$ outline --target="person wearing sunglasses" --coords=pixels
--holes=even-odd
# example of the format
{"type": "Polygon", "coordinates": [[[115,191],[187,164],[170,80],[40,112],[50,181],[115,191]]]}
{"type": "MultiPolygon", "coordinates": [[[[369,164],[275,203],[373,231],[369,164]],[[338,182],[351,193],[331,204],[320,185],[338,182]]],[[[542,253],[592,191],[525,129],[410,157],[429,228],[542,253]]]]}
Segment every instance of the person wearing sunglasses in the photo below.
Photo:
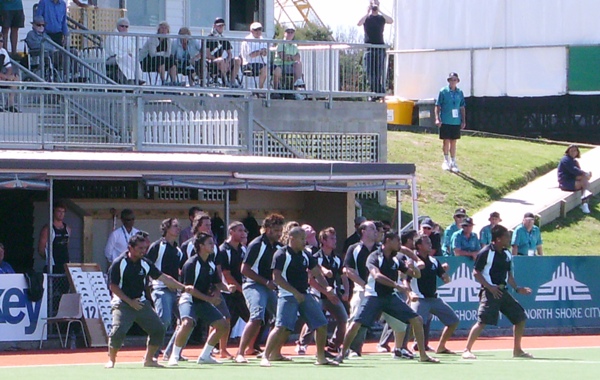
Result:
{"type": "Polygon", "coordinates": [[[116,23],[116,29],[117,35],[111,35],[106,38],[106,50],[108,58],[106,63],[107,67],[107,74],[118,83],[123,84],[136,84],[143,85],[145,82],[141,80],[142,74],[140,62],[137,58],[136,43],[136,38],[133,36],[128,36],[129,28],[130,24],[128,18],[119,18],[116,23]]]}
{"type": "Polygon", "coordinates": [[[112,231],[109,236],[105,248],[104,253],[109,265],[122,254],[127,251],[128,244],[130,237],[140,231],[134,227],[135,219],[135,213],[130,209],[127,208],[122,210],[120,215],[122,226],[112,231]]]}

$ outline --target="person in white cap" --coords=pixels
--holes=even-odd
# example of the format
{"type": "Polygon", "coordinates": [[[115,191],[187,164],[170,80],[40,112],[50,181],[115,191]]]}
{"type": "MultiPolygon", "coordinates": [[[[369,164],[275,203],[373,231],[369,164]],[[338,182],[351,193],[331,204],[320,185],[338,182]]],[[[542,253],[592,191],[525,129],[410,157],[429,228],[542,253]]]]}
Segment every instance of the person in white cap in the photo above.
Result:
{"type": "Polygon", "coordinates": [[[243,63],[243,71],[251,72],[251,76],[259,76],[259,88],[263,88],[266,80],[267,72],[268,50],[268,44],[262,41],[262,32],[263,28],[261,23],[257,22],[253,22],[250,27],[250,34],[246,36],[246,41],[243,42],[241,47],[243,63]]]}

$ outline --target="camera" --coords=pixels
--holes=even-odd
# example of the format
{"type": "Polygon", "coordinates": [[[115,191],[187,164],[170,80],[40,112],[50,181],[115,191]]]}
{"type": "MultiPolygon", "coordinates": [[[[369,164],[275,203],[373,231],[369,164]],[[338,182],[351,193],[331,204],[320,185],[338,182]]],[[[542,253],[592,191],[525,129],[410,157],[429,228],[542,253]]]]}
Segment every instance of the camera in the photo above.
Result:
{"type": "Polygon", "coordinates": [[[372,5],[371,8],[372,11],[376,11],[378,10],[378,6],[376,5],[372,5]]]}

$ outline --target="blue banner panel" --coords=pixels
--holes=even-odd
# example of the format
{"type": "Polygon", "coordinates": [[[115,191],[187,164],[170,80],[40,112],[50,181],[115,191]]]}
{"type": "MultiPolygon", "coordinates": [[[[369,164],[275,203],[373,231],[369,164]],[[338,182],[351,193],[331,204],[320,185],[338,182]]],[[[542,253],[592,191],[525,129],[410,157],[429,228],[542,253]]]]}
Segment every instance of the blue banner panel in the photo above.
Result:
{"type": "MultiPolygon", "coordinates": [[[[537,257],[515,257],[513,264],[515,278],[518,285],[532,288],[532,294],[527,296],[518,294],[511,289],[511,293],[523,306],[528,317],[527,327],[547,328],[570,327],[600,327],[600,282],[596,279],[600,271],[600,257],[549,256],[537,257]]],[[[454,309],[460,320],[459,329],[469,329],[477,320],[477,310],[479,302],[478,294],[481,287],[473,277],[473,262],[470,258],[456,257],[440,258],[438,259],[449,264],[448,273],[452,280],[448,285],[438,280],[438,295],[454,309]]],[[[434,317],[431,327],[432,330],[441,330],[444,326],[434,317]]],[[[500,316],[498,327],[511,327],[510,321],[500,316]]]]}

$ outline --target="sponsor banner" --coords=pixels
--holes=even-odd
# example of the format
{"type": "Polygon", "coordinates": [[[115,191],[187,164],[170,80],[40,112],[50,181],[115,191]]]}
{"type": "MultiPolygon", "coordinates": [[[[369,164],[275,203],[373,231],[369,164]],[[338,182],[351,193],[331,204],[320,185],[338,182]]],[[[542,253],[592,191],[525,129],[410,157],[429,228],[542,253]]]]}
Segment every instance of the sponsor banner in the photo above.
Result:
{"type": "MultiPolygon", "coordinates": [[[[0,277],[0,341],[17,341],[40,340],[42,333],[43,319],[47,317],[47,292],[45,292],[42,300],[35,302],[29,301],[25,292],[27,285],[23,274],[2,274],[0,277]]],[[[44,289],[47,289],[47,276],[44,274],[44,289]]],[[[44,333],[44,340],[46,337],[46,333],[44,333]]]]}
{"type": "MultiPolygon", "coordinates": [[[[600,257],[549,256],[537,257],[514,257],[513,268],[516,281],[519,286],[524,286],[532,288],[532,294],[528,296],[516,294],[512,289],[508,290],[524,308],[528,318],[527,327],[546,327],[550,328],[565,327],[600,327],[600,282],[594,279],[600,271],[600,257]]],[[[473,261],[467,258],[457,257],[440,258],[440,262],[448,262],[449,268],[448,273],[452,281],[446,285],[438,279],[438,295],[454,309],[460,320],[459,329],[469,329],[477,320],[480,284],[476,282],[473,276],[473,261]]],[[[511,323],[501,313],[498,327],[510,327],[511,323]]],[[[441,330],[444,326],[434,317],[431,330],[441,330]]]]}

